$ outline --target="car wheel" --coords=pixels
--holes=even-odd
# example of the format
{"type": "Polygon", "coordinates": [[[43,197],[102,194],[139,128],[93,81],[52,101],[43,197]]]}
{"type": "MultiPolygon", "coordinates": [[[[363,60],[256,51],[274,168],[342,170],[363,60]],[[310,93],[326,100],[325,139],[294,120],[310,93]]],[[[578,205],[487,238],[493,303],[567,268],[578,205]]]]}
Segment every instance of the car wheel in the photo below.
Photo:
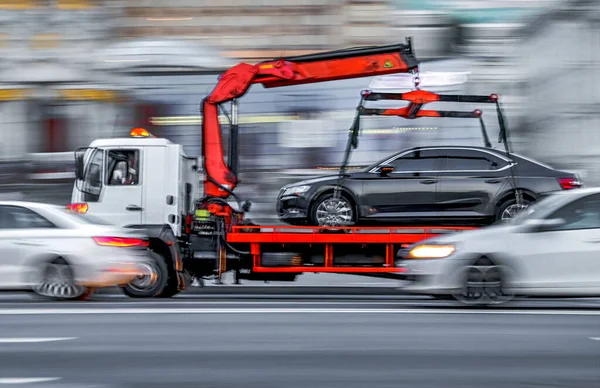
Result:
{"type": "Polygon", "coordinates": [[[66,300],[84,300],[89,298],[93,293],[95,289],[85,287],[77,284],[72,269],[64,258],[57,258],[51,262],[44,264],[41,269],[40,274],[40,279],[36,281],[33,290],[36,294],[44,297],[48,297],[53,299],[66,300]]]}
{"type": "Polygon", "coordinates": [[[523,199],[524,204],[517,204],[516,199],[512,198],[504,202],[500,205],[496,214],[496,221],[505,221],[513,218],[522,211],[527,209],[529,204],[532,201],[526,200],[528,199],[523,199]]]}
{"type": "Polygon", "coordinates": [[[128,296],[134,298],[148,298],[155,297],[161,294],[167,285],[168,277],[168,269],[164,258],[160,255],[151,251],[149,254],[149,260],[139,265],[142,273],[138,277],[122,288],[123,292],[128,296]]]}
{"type": "Polygon", "coordinates": [[[464,281],[463,289],[458,293],[454,294],[454,298],[462,304],[476,306],[482,306],[502,304],[508,302],[513,299],[514,295],[507,293],[504,286],[507,273],[507,268],[495,264],[489,259],[483,256],[473,264],[464,268],[462,273],[464,281]]]}
{"type": "Polygon", "coordinates": [[[355,210],[350,200],[345,194],[341,194],[336,197],[332,192],[321,196],[314,203],[311,208],[311,221],[313,225],[320,226],[346,226],[354,224],[356,219],[355,210]]]}

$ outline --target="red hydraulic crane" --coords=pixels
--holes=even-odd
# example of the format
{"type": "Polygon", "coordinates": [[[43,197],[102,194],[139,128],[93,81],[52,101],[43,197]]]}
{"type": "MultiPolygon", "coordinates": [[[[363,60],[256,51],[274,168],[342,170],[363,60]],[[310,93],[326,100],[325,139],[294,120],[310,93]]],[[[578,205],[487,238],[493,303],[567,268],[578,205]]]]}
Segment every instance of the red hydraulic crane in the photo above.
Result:
{"type": "MultiPolygon", "coordinates": [[[[207,209],[211,214],[225,218],[227,226],[231,224],[231,217],[234,211],[224,200],[231,196],[238,199],[233,192],[238,183],[237,148],[238,131],[237,122],[237,98],[242,97],[249,89],[252,84],[261,84],[266,88],[280,87],[372,76],[418,71],[418,61],[413,55],[410,37],[405,44],[346,49],[322,53],[283,58],[251,65],[244,63],[238,64],[221,75],[217,84],[211,93],[202,102],[203,127],[202,132],[202,153],[206,178],[204,182],[204,197],[199,202],[199,207],[207,209]],[[232,101],[231,130],[229,146],[228,165],[225,161],[224,156],[221,127],[219,121],[219,105],[232,101]]],[[[240,204],[241,209],[236,214],[240,214],[249,209],[249,203],[240,204]]]]}

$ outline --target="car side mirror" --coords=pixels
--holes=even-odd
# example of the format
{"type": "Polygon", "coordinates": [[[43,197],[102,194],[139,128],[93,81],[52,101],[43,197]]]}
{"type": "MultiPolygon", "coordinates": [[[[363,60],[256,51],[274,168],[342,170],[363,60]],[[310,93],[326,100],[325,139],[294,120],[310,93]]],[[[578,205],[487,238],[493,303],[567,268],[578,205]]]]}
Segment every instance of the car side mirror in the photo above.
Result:
{"type": "Polygon", "coordinates": [[[83,155],[77,155],[75,159],[75,176],[77,180],[84,180],[84,164],[83,155]]]}
{"type": "Polygon", "coordinates": [[[378,170],[379,174],[382,176],[386,176],[392,172],[394,171],[394,167],[386,164],[387,165],[381,165],[378,170]]]}
{"type": "Polygon", "coordinates": [[[527,220],[525,223],[528,232],[540,232],[550,228],[560,226],[565,224],[567,222],[563,219],[559,218],[555,218],[551,219],[535,219],[527,220]]]}

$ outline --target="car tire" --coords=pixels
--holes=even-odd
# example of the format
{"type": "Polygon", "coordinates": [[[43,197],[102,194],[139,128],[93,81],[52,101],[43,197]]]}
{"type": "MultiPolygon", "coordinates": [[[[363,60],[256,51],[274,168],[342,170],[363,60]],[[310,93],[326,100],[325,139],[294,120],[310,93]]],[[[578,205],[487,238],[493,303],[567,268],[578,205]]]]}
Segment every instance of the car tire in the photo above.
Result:
{"type": "MultiPolygon", "coordinates": [[[[493,221],[499,222],[504,221],[513,217],[518,213],[510,210],[512,209],[518,212],[525,209],[519,209],[519,207],[516,203],[516,198],[511,198],[501,203],[495,215],[495,220],[493,221]],[[507,213],[512,213],[512,217],[506,218],[507,213]]],[[[529,205],[532,201],[524,198],[523,201],[525,207],[529,205]]]]}
{"type": "Polygon", "coordinates": [[[347,194],[343,193],[340,194],[339,198],[335,199],[334,197],[334,193],[328,193],[318,197],[313,203],[310,208],[310,216],[309,221],[312,226],[345,226],[354,225],[357,219],[356,212],[356,207],[354,206],[352,201],[347,194]],[[328,217],[329,222],[323,222],[322,218],[318,217],[318,213],[326,207],[330,204],[330,217],[328,217]],[[334,206],[341,210],[340,206],[344,206],[343,211],[338,210],[334,212],[333,207],[334,206]],[[349,221],[345,223],[341,222],[342,218],[349,218],[349,221]],[[337,216],[339,222],[334,221],[337,216]],[[337,203],[341,205],[336,205],[337,203]]]}
{"type": "Polygon", "coordinates": [[[32,290],[38,295],[42,297],[65,301],[70,300],[88,300],[96,289],[86,287],[76,284],[74,273],[72,268],[65,259],[59,257],[51,261],[44,263],[41,267],[39,272],[40,278],[36,280],[32,290]]]}
{"type": "Polygon", "coordinates": [[[168,278],[169,277],[167,264],[163,256],[150,250],[148,262],[141,266],[145,273],[145,274],[139,277],[122,288],[123,293],[128,296],[134,298],[150,298],[158,296],[164,291],[167,286],[168,278]]]}

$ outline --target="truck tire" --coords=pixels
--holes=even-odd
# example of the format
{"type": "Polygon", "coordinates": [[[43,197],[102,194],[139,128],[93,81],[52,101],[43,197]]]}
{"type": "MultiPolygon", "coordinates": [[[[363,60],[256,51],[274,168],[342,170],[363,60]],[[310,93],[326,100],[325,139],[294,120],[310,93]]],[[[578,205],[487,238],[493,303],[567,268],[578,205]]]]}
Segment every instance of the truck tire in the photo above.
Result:
{"type": "Polygon", "coordinates": [[[151,260],[148,263],[144,268],[146,273],[122,288],[125,295],[134,298],[150,298],[158,296],[165,290],[168,280],[168,269],[164,258],[156,252],[150,251],[149,254],[151,260]]]}
{"type": "Polygon", "coordinates": [[[166,286],[163,291],[158,297],[163,298],[169,298],[175,296],[181,291],[178,289],[178,285],[177,278],[175,278],[170,280],[170,281],[166,286]]]}
{"type": "MultiPolygon", "coordinates": [[[[178,290],[178,280],[176,274],[170,278],[168,283],[164,290],[158,297],[165,298],[169,298],[174,296],[184,290],[178,290]]],[[[190,273],[186,270],[183,275],[185,280],[185,289],[189,288],[192,284],[192,277],[190,273]]]]}

